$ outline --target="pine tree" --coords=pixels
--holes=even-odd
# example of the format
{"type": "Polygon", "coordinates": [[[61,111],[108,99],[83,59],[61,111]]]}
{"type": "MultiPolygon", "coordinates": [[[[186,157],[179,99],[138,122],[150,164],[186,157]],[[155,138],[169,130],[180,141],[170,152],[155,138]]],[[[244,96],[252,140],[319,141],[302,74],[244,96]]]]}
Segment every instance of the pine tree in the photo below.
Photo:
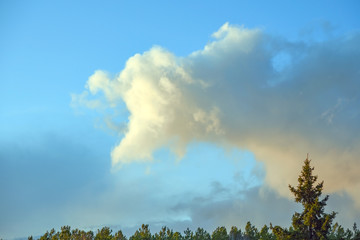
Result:
{"type": "Polygon", "coordinates": [[[248,221],[245,227],[245,236],[247,239],[254,240],[259,239],[259,235],[258,231],[256,227],[252,225],[250,221],[248,221]]]}
{"type": "Polygon", "coordinates": [[[131,236],[129,240],[151,240],[152,238],[152,236],[150,231],[149,226],[148,224],[142,224],[141,228],[140,228],[131,236]]]}
{"type": "Polygon", "coordinates": [[[318,177],[313,175],[314,167],[310,167],[310,161],[307,155],[300,175],[298,179],[298,185],[296,188],[290,185],[289,184],[290,191],[295,195],[295,201],[303,205],[303,213],[297,213],[296,211],[292,218],[292,225],[295,232],[299,239],[307,239],[311,240],[326,239],[331,227],[332,222],[336,215],[335,211],[329,214],[323,212],[329,197],[327,194],[321,201],[320,199],[323,188],[323,181],[319,183],[316,183],[318,177]]]}
{"type": "Polygon", "coordinates": [[[217,227],[213,232],[211,236],[211,239],[214,240],[229,240],[229,234],[228,236],[227,231],[225,227],[217,227]]]}

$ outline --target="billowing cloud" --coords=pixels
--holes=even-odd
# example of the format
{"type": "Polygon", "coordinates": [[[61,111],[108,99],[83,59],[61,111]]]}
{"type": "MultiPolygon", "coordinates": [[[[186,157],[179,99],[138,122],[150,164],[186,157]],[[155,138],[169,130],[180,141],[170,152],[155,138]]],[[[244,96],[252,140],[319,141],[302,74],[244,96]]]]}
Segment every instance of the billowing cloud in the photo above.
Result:
{"type": "MultiPolygon", "coordinates": [[[[360,34],[355,33],[321,42],[290,42],[285,39],[267,34],[260,30],[233,26],[226,23],[213,35],[214,40],[203,48],[185,57],[177,57],[169,51],[160,47],[154,47],[142,54],[137,54],[130,58],[121,72],[113,78],[103,71],[97,71],[88,79],[86,91],[77,97],[73,95],[73,100],[80,99],[83,105],[88,94],[103,100],[102,104],[113,109],[121,107],[125,104],[129,112],[128,124],[120,143],[111,151],[112,165],[117,166],[136,161],[151,161],[153,152],[162,147],[169,147],[180,159],[186,152],[186,146],[193,141],[213,142],[222,146],[230,145],[253,152],[257,160],[264,161],[266,170],[265,183],[283,195],[289,194],[287,183],[295,184],[299,169],[308,152],[313,159],[316,171],[325,182],[325,187],[328,192],[345,191],[352,196],[360,208],[360,162],[360,107],[360,70],[360,34]]],[[[101,103],[92,101],[91,107],[101,103]]]]}

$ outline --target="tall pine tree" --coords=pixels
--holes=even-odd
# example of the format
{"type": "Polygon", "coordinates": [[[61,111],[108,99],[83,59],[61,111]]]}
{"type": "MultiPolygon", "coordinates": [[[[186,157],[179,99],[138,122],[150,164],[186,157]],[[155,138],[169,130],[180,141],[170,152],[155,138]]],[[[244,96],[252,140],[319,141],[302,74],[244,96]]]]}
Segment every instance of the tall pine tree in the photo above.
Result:
{"type": "Polygon", "coordinates": [[[314,167],[309,166],[311,162],[307,156],[298,179],[298,184],[296,188],[290,185],[289,184],[290,191],[295,195],[295,201],[303,205],[303,212],[301,213],[295,212],[292,218],[292,224],[295,234],[301,239],[307,239],[311,240],[326,239],[331,227],[332,222],[336,215],[335,211],[329,214],[325,213],[324,208],[329,197],[327,194],[321,201],[320,199],[322,192],[324,182],[316,183],[318,177],[313,175],[314,167]]]}

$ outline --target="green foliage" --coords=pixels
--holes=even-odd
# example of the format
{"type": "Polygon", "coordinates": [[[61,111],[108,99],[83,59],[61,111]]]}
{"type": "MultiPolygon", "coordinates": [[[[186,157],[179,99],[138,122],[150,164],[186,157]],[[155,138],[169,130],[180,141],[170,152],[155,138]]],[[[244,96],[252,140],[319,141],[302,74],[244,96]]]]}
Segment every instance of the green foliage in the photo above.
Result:
{"type": "Polygon", "coordinates": [[[228,240],[229,238],[229,234],[228,236],[227,231],[225,227],[219,227],[215,229],[212,234],[211,237],[212,240],[228,240]]]}
{"type": "Polygon", "coordinates": [[[114,237],[111,239],[116,240],[127,240],[126,236],[123,234],[121,230],[120,230],[116,233],[115,233],[114,237]]]}
{"type": "Polygon", "coordinates": [[[360,240],[360,231],[357,227],[357,225],[358,224],[354,223],[353,228],[353,240],[360,240]]]}
{"type": "Polygon", "coordinates": [[[291,227],[289,229],[285,228],[281,228],[280,226],[274,226],[276,227],[271,227],[273,232],[274,237],[275,239],[284,240],[304,240],[307,238],[304,238],[297,232],[291,227]]]}
{"type": "MultiPolygon", "coordinates": [[[[54,228],[48,232],[48,231],[42,236],[38,239],[45,240],[94,240],[94,235],[92,231],[86,232],[82,230],[77,229],[71,230],[70,226],[62,226],[60,232],[55,232],[54,228]]],[[[27,240],[33,240],[33,236],[31,236],[27,238],[29,239],[27,240]]]]}
{"type": "Polygon", "coordinates": [[[112,234],[112,230],[108,227],[104,227],[100,230],[98,229],[97,233],[94,239],[95,240],[112,240],[112,237],[113,239],[111,232],[112,234]]]}
{"type": "Polygon", "coordinates": [[[172,238],[170,239],[175,240],[183,240],[183,238],[180,232],[175,232],[172,236],[172,238]]]}
{"type": "Polygon", "coordinates": [[[55,240],[59,239],[59,233],[56,233],[54,229],[51,229],[49,233],[48,230],[44,235],[40,237],[40,240],[55,240]]]}
{"type": "Polygon", "coordinates": [[[274,234],[276,235],[278,239],[288,239],[289,237],[292,239],[302,239],[315,240],[326,239],[329,234],[331,228],[332,222],[336,215],[335,211],[329,214],[323,212],[329,197],[327,194],[321,201],[320,199],[323,188],[323,182],[316,183],[318,177],[313,175],[314,168],[310,166],[310,161],[307,156],[304,165],[298,179],[298,185],[296,188],[290,185],[289,184],[290,191],[295,195],[295,201],[303,205],[303,212],[299,213],[295,212],[292,218],[292,228],[288,230],[277,227],[273,229],[274,234]]]}
{"type": "Polygon", "coordinates": [[[73,229],[75,230],[72,230],[71,239],[76,240],[90,240],[94,239],[94,233],[92,231],[86,232],[82,230],[77,229],[73,229]]]}
{"type": "Polygon", "coordinates": [[[151,240],[152,238],[152,237],[151,233],[149,229],[149,225],[142,224],[142,227],[137,230],[134,234],[135,235],[131,236],[129,240],[151,240]]]}
{"type": "Polygon", "coordinates": [[[192,231],[188,228],[184,231],[184,235],[185,234],[183,238],[185,239],[183,240],[192,240],[194,237],[194,235],[192,231]]]}
{"type": "MultiPolygon", "coordinates": [[[[260,231],[248,221],[245,227],[244,232],[233,226],[228,234],[225,227],[219,227],[215,229],[211,235],[202,228],[198,228],[194,233],[188,228],[184,231],[184,235],[178,232],[175,232],[171,229],[164,227],[157,233],[151,236],[149,226],[144,224],[128,239],[131,240],[143,239],[152,240],[250,240],[254,239],[259,240],[309,240],[292,227],[288,228],[282,228],[278,226],[273,227],[270,223],[270,228],[266,225],[263,226],[260,231]]],[[[38,239],[44,240],[61,240],[65,239],[76,240],[127,240],[126,236],[120,230],[113,235],[111,229],[107,227],[103,227],[100,231],[98,228],[96,235],[91,231],[87,232],[77,229],[71,230],[69,226],[62,227],[60,232],[56,232],[53,228],[38,239]]],[[[346,230],[336,222],[331,228],[328,235],[321,239],[336,240],[360,240],[360,232],[355,223],[353,227],[353,231],[346,229],[346,230]]],[[[31,235],[27,240],[34,240],[31,235]]]]}
{"type": "Polygon", "coordinates": [[[242,234],[241,229],[236,228],[238,227],[233,226],[230,231],[229,235],[229,239],[232,240],[241,240],[242,238],[242,234]]]}
{"type": "Polygon", "coordinates": [[[156,240],[169,240],[173,239],[174,234],[172,230],[164,226],[164,228],[163,226],[159,233],[155,233],[154,238],[156,240]]]}
{"type": "Polygon", "coordinates": [[[199,227],[196,231],[193,239],[196,240],[209,240],[211,239],[210,235],[207,231],[202,228],[199,227]]]}
{"type": "Polygon", "coordinates": [[[254,226],[248,221],[245,228],[245,235],[247,238],[247,239],[251,240],[255,240],[259,239],[259,234],[257,228],[254,226]]]}
{"type": "Polygon", "coordinates": [[[61,226],[61,231],[59,235],[59,236],[61,240],[70,240],[71,238],[71,227],[69,226],[63,226],[62,228],[61,226]]]}
{"type": "Polygon", "coordinates": [[[260,231],[259,236],[259,240],[274,240],[276,239],[274,235],[269,231],[271,229],[266,225],[264,225],[262,229],[260,231]]]}
{"type": "Polygon", "coordinates": [[[332,229],[328,239],[331,240],[349,240],[358,239],[355,237],[359,237],[357,238],[360,239],[360,234],[359,236],[356,236],[357,228],[355,223],[354,226],[354,233],[349,230],[350,229],[345,230],[342,226],[337,223],[332,227],[332,229]]]}

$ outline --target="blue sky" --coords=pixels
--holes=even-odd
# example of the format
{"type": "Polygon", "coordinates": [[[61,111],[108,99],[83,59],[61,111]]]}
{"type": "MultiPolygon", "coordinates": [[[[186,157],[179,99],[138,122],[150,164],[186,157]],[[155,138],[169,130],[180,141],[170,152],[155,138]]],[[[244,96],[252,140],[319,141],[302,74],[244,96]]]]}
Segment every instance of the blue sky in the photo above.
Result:
{"type": "Polygon", "coordinates": [[[303,160],[309,152],[320,179],[325,179],[325,191],[330,194],[329,208],[340,213],[336,220],[347,227],[360,220],[359,170],[360,129],[358,125],[360,118],[359,108],[360,20],[358,15],[360,4],[356,1],[221,1],[104,1],[1,1],[0,6],[0,69],[1,73],[0,104],[0,237],[6,239],[39,235],[52,228],[59,229],[62,225],[94,230],[105,225],[123,229],[128,236],[143,223],[149,223],[154,232],[164,224],[181,232],[186,228],[203,227],[212,232],[217,226],[237,226],[243,228],[248,220],[259,226],[270,223],[288,226],[293,213],[296,209],[286,185],[295,183],[303,160]]]}

